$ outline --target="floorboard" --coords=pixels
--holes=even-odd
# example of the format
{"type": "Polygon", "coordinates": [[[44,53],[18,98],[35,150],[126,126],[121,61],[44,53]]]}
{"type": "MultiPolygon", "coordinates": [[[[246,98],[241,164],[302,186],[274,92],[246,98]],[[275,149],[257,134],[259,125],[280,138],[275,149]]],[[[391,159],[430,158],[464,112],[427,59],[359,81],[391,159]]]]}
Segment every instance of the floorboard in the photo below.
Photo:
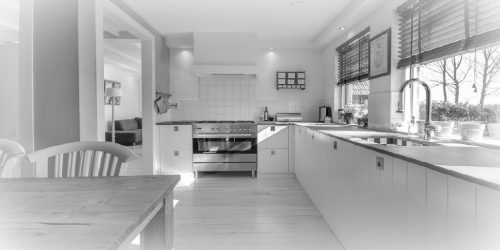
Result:
{"type": "Polygon", "coordinates": [[[176,250],[197,250],[206,249],[223,250],[227,249],[236,250],[277,250],[281,249],[294,250],[318,250],[327,249],[332,250],[343,249],[337,238],[328,226],[293,175],[287,174],[260,174],[255,180],[246,175],[227,173],[217,173],[219,174],[202,175],[191,184],[177,187],[174,194],[174,199],[178,201],[174,210],[175,224],[174,245],[176,250]]]}

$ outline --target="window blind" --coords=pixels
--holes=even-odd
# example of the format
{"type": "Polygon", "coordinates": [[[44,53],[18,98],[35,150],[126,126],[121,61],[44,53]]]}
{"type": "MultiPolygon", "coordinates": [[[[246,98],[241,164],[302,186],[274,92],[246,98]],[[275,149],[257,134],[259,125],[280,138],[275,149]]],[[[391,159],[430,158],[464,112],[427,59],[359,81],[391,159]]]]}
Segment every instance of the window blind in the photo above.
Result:
{"type": "Polygon", "coordinates": [[[409,67],[411,59],[413,64],[430,62],[441,58],[468,51],[496,43],[500,41],[500,1],[496,0],[410,0],[398,8],[399,24],[400,31],[399,36],[399,44],[400,50],[398,68],[409,67]]]}
{"type": "Polygon", "coordinates": [[[338,85],[348,84],[349,83],[358,81],[368,79],[369,73],[369,28],[367,28],[355,36],[344,43],[336,49],[338,53],[337,63],[338,67],[338,79],[339,77],[338,85]]]}

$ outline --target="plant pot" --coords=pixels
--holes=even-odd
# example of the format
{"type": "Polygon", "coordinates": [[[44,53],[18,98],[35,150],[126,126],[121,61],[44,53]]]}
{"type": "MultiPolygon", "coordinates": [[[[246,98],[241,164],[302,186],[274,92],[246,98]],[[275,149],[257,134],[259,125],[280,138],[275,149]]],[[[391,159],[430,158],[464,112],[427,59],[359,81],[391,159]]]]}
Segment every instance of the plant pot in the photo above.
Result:
{"type": "Polygon", "coordinates": [[[449,137],[453,134],[455,122],[453,121],[436,121],[434,122],[433,122],[435,126],[435,135],[439,137],[449,137]]]}
{"type": "Polygon", "coordinates": [[[500,123],[488,123],[487,126],[489,134],[489,137],[492,138],[496,139],[500,139],[500,123]]]}
{"type": "Polygon", "coordinates": [[[485,124],[471,122],[469,123],[459,123],[459,128],[462,140],[466,140],[473,141],[480,140],[483,136],[485,128],[485,124]]]}
{"type": "Polygon", "coordinates": [[[353,113],[345,113],[344,118],[345,118],[345,122],[349,124],[356,124],[357,122],[357,121],[354,117],[353,113]]]}

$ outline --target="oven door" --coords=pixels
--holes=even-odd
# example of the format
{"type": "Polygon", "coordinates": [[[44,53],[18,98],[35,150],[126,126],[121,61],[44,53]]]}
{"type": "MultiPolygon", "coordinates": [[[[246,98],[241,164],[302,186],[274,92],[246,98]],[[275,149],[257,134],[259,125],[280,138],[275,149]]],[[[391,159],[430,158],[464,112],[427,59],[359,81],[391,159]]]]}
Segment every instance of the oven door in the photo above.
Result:
{"type": "Polygon", "coordinates": [[[193,154],[205,154],[209,155],[218,154],[228,155],[235,154],[257,154],[257,142],[256,138],[193,138],[193,154]]]}

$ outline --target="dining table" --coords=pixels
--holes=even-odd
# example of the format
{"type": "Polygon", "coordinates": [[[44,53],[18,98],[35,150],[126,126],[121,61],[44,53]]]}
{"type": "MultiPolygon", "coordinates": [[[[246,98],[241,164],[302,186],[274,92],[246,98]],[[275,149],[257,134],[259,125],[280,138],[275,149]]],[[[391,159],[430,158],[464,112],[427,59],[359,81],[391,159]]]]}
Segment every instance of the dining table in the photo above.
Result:
{"type": "Polygon", "coordinates": [[[173,249],[173,189],[181,178],[177,175],[156,176],[98,177],[66,178],[38,178],[0,179],[0,249],[128,249],[136,237],[140,234],[140,249],[173,249]]]}

